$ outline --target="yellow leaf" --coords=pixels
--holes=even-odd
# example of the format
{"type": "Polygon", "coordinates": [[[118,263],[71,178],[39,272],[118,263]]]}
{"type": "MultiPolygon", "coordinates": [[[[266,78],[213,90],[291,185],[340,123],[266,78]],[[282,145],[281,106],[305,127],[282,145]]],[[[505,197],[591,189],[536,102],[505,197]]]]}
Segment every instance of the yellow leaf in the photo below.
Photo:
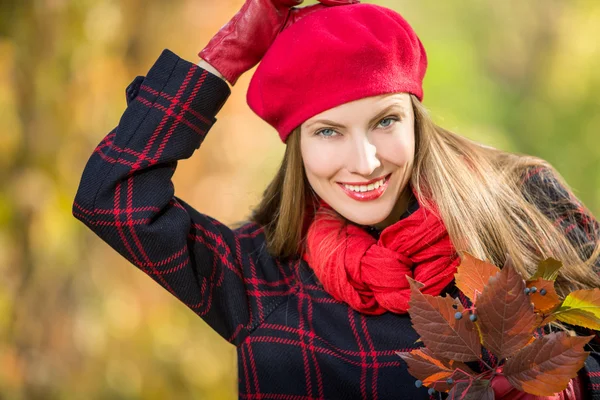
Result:
{"type": "Polygon", "coordinates": [[[562,266],[561,262],[553,258],[548,258],[539,262],[537,271],[529,280],[533,280],[537,278],[541,278],[547,280],[554,281],[558,275],[558,271],[562,266]]]}
{"type": "Polygon", "coordinates": [[[592,289],[590,290],[578,290],[571,293],[566,297],[561,306],[553,315],[557,319],[568,324],[577,325],[596,330],[600,329],[600,289],[592,289]]]}

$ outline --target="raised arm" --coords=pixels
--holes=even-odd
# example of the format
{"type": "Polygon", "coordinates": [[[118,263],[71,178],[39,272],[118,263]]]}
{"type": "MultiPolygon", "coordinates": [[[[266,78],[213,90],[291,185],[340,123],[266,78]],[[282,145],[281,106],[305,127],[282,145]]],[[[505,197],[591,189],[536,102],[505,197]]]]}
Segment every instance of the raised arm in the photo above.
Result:
{"type": "Polygon", "coordinates": [[[215,116],[230,94],[230,89],[225,81],[165,49],[145,77],[137,77],[127,89],[128,105],[117,127],[105,137],[94,151],[84,170],[73,206],[73,214],[120,254],[148,275],[204,319],[221,335],[229,341],[236,342],[239,336],[250,329],[258,317],[263,300],[250,295],[248,279],[257,261],[249,256],[253,249],[251,240],[244,239],[219,222],[197,211],[175,195],[171,178],[179,160],[189,158],[199,146],[215,121],[215,116]]]}
{"type": "MultiPolygon", "coordinates": [[[[285,300],[290,288],[293,271],[272,259],[267,253],[262,229],[254,224],[248,224],[234,231],[216,220],[199,212],[175,195],[172,179],[178,160],[189,158],[200,146],[205,136],[216,120],[215,116],[230,94],[230,89],[223,77],[233,85],[239,76],[257,63],[280,31],[300,17],[325,6],[321,4],[300,8],[289,7],[302,2],[294,0],[247,0],[241,10],[213,38],[200,54],[204,58],[196,66],[165,49],[146,76],[138,76],[126,90],[128,105],[116,128],[101,141],[86,164],[73,205],[73,214],[114,249],[189,307],[224,338],[237,345],[279,304],[285,300]]],[[[337,5],[347,1],[327,0],[337,5]]]]}

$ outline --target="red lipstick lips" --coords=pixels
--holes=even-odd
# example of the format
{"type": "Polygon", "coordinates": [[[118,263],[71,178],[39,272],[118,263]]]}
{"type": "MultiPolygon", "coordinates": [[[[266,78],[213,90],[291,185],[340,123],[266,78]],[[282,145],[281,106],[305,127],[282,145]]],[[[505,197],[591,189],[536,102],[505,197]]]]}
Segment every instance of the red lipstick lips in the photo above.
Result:
{"type": "MultiPolygon", "coordinates": [[[[357,192],[347,188],[343,183],[337,183],[347,195],[353,199],[359,201],[369,201],[374,200],[382,196],[386,189],[388,185],[391,174],[390,174],[385,177],[382,185],[375,189],[362,192],[357,192]]],[[[344,183],[348,185],[358,186],[367,185],[381,180],[381,177],[371,181],[359,183],[344,183]]]]}

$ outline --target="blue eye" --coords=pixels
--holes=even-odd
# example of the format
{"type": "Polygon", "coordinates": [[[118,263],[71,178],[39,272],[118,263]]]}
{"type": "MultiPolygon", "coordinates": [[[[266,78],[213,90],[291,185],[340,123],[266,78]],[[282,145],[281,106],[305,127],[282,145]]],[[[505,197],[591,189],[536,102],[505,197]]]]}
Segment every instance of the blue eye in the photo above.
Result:
{"type": "MultiPolygon", "coordinates": [[[[380,120],[377,126],[384,129],[388,128],[394,124],[392,123],[399,121],[399,118],[396,116],[389,116],[380,120]]],[[[320,136],[324,138],[332,138],[340,135],[333,129],[329,128],[325,128],[315,132],[314,135],[320,136]]]]}
{"type": "Polygon", "coordinates": [[[387,117],[383,119],[379,122],[379,125],[384,128],[391,126],[394,121],[396,121],[398,120],[394,117],[387,117]],[[385,124],[384,121],[389,121],[389,123],[385,124]]]}
{"type": "Polygon", "coordinates": [[[321,130],[320,130],[315,133],[315,135],[320,135],[323,137],[328,138],[333,137],[333,133],[335,133],[334,129],[326,128],[321,130]],[[325,132],[331,132],[331,134],[330,135],[326,134],[323,133],[325,132]]]}

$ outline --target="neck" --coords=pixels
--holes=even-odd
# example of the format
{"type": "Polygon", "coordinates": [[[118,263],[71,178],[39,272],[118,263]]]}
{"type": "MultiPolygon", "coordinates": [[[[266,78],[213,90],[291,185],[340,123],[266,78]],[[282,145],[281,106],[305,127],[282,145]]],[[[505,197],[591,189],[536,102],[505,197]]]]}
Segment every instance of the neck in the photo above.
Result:
{"type": "Polygon", "coordinates": [[[411,192],[411,188],[408,184],[401,194],[389,215],[382,221],[371,226],[381,230],[392,224],[396,223],[400,218],[404,212],[408,209],[408,205],[410,201],[412,193],[411,192]]]}

